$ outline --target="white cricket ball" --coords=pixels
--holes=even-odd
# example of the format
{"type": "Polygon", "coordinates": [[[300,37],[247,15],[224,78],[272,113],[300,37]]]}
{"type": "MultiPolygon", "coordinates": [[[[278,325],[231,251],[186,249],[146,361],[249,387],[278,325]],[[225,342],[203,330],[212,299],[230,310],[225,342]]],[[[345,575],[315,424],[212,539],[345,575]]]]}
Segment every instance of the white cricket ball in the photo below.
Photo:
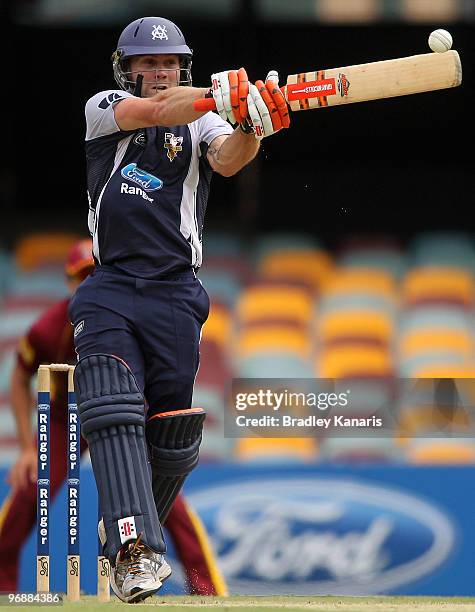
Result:
{"type": "Polygon", "coordinates": [[[430,33],[428,41],[431,50],[437,53],[442,53],[447,51],[451,49],[453,40],[451,34],[447,31],[443,29],[438,29],[430,33]]]}

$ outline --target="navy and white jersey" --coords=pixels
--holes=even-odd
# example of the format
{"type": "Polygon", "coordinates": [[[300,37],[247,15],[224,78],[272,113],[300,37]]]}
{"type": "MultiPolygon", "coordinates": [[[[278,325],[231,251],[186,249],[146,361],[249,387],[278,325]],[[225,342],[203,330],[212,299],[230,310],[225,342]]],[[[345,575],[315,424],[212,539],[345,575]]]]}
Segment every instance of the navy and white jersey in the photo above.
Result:
{"type": "Polygon", "coordinates": [[[109,90],[98,93],[87,101],[85,110],[87,127],[86,137],[87,181],[89,203],[89,229],[93,238],[93,252],[98,264],[110,265],[130,275],[152,279],[200,266],[202,261],[201,235],[212,173],[206,154],[209,145],[216,137],[232,133],[233,128],[214,113],[208,113],[190,124],[180,126],[143,128],[133,131],[121,131],[115,120],[113,105],[132,94],[119,90],[109,90]]]}

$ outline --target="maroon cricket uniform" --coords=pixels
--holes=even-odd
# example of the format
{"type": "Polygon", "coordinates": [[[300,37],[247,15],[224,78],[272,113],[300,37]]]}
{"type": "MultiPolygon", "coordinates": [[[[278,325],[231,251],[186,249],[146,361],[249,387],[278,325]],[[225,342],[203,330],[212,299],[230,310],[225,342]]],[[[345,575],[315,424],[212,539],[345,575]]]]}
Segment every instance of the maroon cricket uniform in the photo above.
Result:
{"type": "MultiPolygon", "coordinates": [[[[180,496],[178,496],[165,524],[172,538],[176,550],[185,570],[189,592],[202,595],[226,595],[226,588],[207,543],[206,536],[197,517],[180,496]]],[[[20,343],[17,354],[18,363],[31,375],[35,374],[40,364],[59,363],[75,364],[76,358],[73,342],[73,329],[69,321],[67,310],[70,299],[65,299],[51,306],[30,329],[20,343]]],[[[19,562],[21,549],[36,521],[36,483],[31,483],[23,490],[8,498],[0,512],[0,592],[13,592],[17,590],[19,562]]],[[[52,377],[50,434],[51,438],[50,478],[51,496],[55,496],[66,477],[67,376],[59,372],[52,377]]],[[[81,438],[81,453],[87,448],[85,440],[81,438]]]]}

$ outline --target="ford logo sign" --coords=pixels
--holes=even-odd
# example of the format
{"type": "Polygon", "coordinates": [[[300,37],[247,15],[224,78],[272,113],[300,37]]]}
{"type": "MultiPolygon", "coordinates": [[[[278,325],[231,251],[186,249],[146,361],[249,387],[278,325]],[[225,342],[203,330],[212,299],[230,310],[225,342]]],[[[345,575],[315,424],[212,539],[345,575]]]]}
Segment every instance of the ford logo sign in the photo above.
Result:
{"type": "Polygon", "coordinates": [[[428,502],[416,496],[382,485],[368,484],[353,480],[314,477],[297,479],[257,479],[212,487],[189,495],[190,500],[207,526],[222,570],[233,594],[309,594],[360,595],[387,592],[427,575],[443,564],[454,547],[455,531],[448,517],[428,502]]]}
{"type": "Polygon", "coordinates": [[[139,185],[143,189],[148,192],[157,190],[162,188],[163,183],[160,179],[145,171],[138,168],[136,163],[130,163],[121,170],[122,177],[139,185]]]}

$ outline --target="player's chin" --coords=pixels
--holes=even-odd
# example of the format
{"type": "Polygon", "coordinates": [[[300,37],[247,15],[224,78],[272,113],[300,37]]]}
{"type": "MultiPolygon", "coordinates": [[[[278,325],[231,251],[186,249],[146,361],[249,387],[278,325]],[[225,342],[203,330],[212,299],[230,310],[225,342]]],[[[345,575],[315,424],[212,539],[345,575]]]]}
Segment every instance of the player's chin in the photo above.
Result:
{"type": "Polygon", "coordinates": [[[143,88],[142,93],[142,97],[146,98],[155,96],[158,93],[165,90],[167,88],[165,87],[147,86],[143,88]]]}
{"type": "Polygon", "coordinates": [[[172,88],[178,86],[178,84],[173,84],[169,83],[171,84],[167,84],[153,85],[147,86],[146,93],[144,93],[144,97],[151,97],[170,88],[172,88]]]}

